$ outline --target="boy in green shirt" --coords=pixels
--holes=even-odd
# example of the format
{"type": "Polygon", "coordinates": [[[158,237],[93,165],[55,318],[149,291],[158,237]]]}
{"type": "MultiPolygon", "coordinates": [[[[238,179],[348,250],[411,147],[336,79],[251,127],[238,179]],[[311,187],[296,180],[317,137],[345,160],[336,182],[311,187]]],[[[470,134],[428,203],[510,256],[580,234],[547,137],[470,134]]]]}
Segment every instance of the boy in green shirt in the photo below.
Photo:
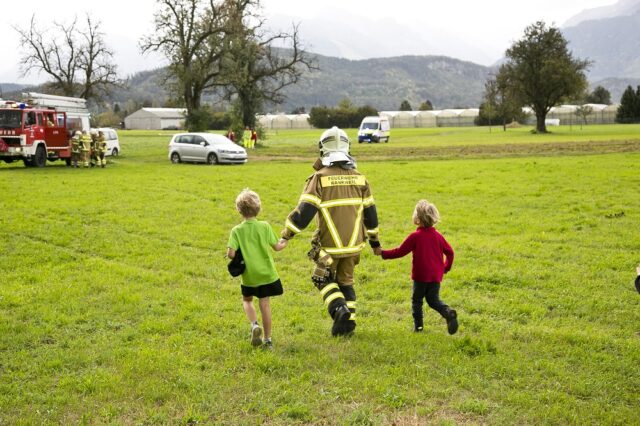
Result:
{"type": "Polygon", "coordinates": [[[256,219],[261,207],[261,202],[258,194],[246,188],[236,198],[236,209],[243,217],[244,221],[232,229],[228,243],[227,256],[232,259],[236,256],[236,252],[240,249],[245,263],[245,269],[242,275],[241,289],[243,298],[243,308],[251,324],[251,342],[254,347],[262,344],[268,349],[272,349],[271,326],[270,297],[283,294],[283,289],[270,250],[280,251],[287,245],[287,241],[283,239],[279,240],[269,224],[265,221],[260,221],[256,219]],[[258,297],[264,332],[264,342],[262,338],[263,331],[257,320],[257,314],[253,304],[253,296],[258,297]]]}

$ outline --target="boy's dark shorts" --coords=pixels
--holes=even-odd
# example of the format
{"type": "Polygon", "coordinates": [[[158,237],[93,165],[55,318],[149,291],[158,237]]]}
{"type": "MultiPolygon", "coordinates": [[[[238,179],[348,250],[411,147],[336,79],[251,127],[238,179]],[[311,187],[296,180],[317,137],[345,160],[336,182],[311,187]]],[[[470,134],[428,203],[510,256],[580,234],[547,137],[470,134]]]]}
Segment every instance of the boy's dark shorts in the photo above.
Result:
{"type": "Polygon", "coordinates": [[[254,296],[260,298],[276,296],[283,294],[283,288],[280,279],[278,279],[272,283],[258,286],[259,287],[252,287],[241,285],[241,290],[244,297],[254,296]]]}

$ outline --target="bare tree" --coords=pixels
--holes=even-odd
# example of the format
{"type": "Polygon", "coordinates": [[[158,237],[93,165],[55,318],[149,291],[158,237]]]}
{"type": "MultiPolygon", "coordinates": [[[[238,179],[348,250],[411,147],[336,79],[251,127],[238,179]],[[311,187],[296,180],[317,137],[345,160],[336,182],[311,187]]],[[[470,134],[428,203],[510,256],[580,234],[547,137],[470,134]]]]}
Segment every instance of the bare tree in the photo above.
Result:
{"type": "MultiPolygon", "coordinates": [[[[156,51],[162,52],[169,62],[167,73],[164,83],[183,100],[187,109],[187,128],[203,130],[203,119],[201,111],[202,94],[213,89],[219,84],[218,78],[221,73],[220,62],[225,50],[224,42],[226,34],[229,30],[227,17],[233,2],[227,0],[220,2],[212,0],[158,0],[160,8],[154,16],[155,28],[154,34],[143,38],[139,44],[143,52],[156,51]]],[[[248,3],[247,0],[238,3],[248,3]]]]}
{"type": "Polygon", "coordinates": [[[32,72],[43,73],[53,80],[48,83],[50,88],[60,94],[67,96],[75,96],[98,101],[113,88],[119,85],[117,74],[117,67],[112,61],[113,53],[106,45],[104,41],[104,35],[100,30],[100,22],[94,22],[88,14],[86,18],[86,28],[81,28],[78,24],[76,17],[69,25],[55,22],[53,34],[49,34],[46,29],[39,28],[33,15],[28,29],[14,28],[20,36],[20,44],[24,51],[20,61],[22,74],[27,75],[32,72]]]}
{"type": "Polygon", "coordinates": [[[284,101],[283,89],[298,82],[306,70],[316,69],[314,61],[302,48],[297,25],[293,25],[291,32],[280,32],[270,33],[264,30],[265,20],[259,13],[260,5],[259,0],[235,0],[234,14],[230,18],[230,25],[234,30],[229,35],[228,49],[223,62],[227,98],[236,100],[235,112],[243,126],[255,127],[255,116],[260,110],[265,102],[280,103],[284,101]]]}

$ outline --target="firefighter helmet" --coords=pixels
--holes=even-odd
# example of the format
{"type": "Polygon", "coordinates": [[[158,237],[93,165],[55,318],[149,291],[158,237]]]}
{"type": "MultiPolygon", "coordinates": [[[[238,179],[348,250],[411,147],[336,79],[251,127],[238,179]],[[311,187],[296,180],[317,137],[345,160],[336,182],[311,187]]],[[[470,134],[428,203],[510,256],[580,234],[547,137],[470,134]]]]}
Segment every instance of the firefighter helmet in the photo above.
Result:
{"type": "Polygon", "coordinates": [[[349,154],[350,143],[348,137],[344,131],[335,126],[323,132],[321,136],[318,144],[323,165],[325,166],[329,166],[336,162],[345,162],[348,164],[355,164],[355,161],[349,154]]]}

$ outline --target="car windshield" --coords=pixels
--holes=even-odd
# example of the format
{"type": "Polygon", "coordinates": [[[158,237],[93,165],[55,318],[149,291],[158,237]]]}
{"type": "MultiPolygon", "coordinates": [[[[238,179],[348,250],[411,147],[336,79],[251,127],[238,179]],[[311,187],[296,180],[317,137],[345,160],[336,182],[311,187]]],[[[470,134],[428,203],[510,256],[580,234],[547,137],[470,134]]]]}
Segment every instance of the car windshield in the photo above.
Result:
{"type": "Polygon", "coordinates": [[[9,129],[17,129],[22,127],[22,110],[0,110],[0,128],[9,129]]]}
{"type": "Polygon", "coordinates": [[[364,130],[366,129],[370,129],[374,130],[378,128],[378,123],[362,123],[362,127],[360,127],[364,130]]]}

